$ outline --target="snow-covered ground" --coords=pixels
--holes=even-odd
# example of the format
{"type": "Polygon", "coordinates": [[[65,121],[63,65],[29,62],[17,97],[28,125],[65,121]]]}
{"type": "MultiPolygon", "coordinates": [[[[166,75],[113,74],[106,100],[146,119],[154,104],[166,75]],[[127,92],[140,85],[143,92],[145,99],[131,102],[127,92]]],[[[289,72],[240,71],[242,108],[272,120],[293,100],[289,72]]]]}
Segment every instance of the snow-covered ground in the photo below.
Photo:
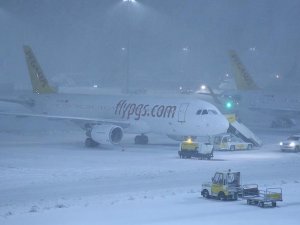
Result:
{"type": "Polygon", "coordinates": [[[131,136],[126,136],[122,146],[111,149],[86,149],[83,145],[84,135],[79,131],[73,131],[59,130],[54,132],[37,130],[29,132],[0,132],[0,224],[6,225],[27,224],[33,225],[48,224],[68,224],[72,225],[83,224],[126,224],[130,225],[139,224],[279,224],[299,224],[300,216],[300,153],[283,153],[279,151],[278,141],[290,134],[286,131],[276,132],[264,130],[257,133],[264,142],[264,147],[247,151],[225,152],[215,152],[214,160],[179,159],[177,154],[178,144],[166,138],[157,136],[150,136],[152,142],[147,146],[134,146],[131,136]],[[202,198],[200,194],[201,184],[210,180],[216,170],[225,170],[230,169],[240,171],[242,176],[242,183],[257,183],[261,188],[270,187],[281,187],[283,191],[283,202],[279,202],[277,208],[262,208],[247,205],[244,200],[232,201],[221,201],[202,198]]]}

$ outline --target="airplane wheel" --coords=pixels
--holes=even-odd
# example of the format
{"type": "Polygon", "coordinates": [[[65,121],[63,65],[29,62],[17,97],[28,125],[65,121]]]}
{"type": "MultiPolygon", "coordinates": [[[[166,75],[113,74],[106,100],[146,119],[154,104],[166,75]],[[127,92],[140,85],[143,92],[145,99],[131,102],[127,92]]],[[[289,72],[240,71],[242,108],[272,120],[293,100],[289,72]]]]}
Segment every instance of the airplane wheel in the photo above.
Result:
{"type": "Polygon", "coordinates": [[[148,144],[149,140],[148,141],[148,136],[144,135],[137,135],[135,138],[135,144],[139,144],[144,145],[148,144]]]}
{"type": "Polygon", "coordinates": [[[144,135],[142,135],[143,139],[143,144],[148,144],[149,141],[148,136],[144,135]]]}
{"type": "Polygon", "coordinates": [[[85,146],[89,148],[95,147],[99,145],[99,143],[95,141],[91,138],[86,138],[85,142],[85,146]]]}

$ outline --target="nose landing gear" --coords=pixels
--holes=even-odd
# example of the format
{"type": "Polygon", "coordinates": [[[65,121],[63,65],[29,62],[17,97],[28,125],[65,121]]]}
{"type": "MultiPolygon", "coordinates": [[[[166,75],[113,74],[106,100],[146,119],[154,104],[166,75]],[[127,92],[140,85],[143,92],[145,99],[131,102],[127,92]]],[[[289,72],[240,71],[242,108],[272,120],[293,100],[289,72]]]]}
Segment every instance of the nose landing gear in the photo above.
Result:
{"type": "Polygon", "coordinates": [[[143,134],[139,135],[137,135],[134,140],[135,144],[146,145],[148,144],[149,140],[148,141],[148,136],[147,136],[143,134]]]}

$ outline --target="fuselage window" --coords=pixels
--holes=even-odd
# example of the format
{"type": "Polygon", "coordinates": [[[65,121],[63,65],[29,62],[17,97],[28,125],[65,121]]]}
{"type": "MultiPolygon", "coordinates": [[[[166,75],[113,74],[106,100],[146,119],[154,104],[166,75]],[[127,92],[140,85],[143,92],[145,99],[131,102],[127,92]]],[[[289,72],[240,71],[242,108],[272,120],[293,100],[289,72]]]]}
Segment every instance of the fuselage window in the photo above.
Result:
{"type": "Polygon", "coordinates": [[[202,113],[202,115],[204,115],[208,114],[208,111],[207,110],[203,110],[202,113]]]}
{"type": "Polygon", "coordinates": [[[198,110],[196,114],[199,115],[201,115],[202,110],[198,110]]]}

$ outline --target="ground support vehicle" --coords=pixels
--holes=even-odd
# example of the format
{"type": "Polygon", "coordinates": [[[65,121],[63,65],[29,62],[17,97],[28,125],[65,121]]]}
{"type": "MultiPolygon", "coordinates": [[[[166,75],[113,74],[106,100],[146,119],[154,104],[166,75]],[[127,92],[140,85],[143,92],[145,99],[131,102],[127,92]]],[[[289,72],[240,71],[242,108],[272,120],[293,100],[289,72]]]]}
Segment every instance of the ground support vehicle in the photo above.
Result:
{"type": "MultiPolygon", "coordinates": [[[[247,200],[247,204],[250,205],[256,205],[260,207],[270,206],[272,207],[276,207],[277,203],[277,201],[282,201],[282,189],[280,188],[267,188],[264,190],[258,190],[258,192],[256,193],[244,193],[244,191],[242,191],[242,198],[247,200]]],[[[247,188],[248,190],[250,189],[248,188],[247,188]]]]}
{"type": "Polygon", "coordinates": [[[245,150],[245,149],[249,150],[253,148],[253,144],[249,142],[245,142],[242,140],[236,137],[234,137],[228,134],[224,134],[226,135],[216,136],[214,138],[214,149],[217,150],[228,150],[232,151],[237,150],[245,150]]]}
{"type": "Polygon", "coordinates": [[[241,186],[240,183],[240,172],[233,172],[230,170],[222,172],[216,172],[211,182],[206,183],[202,184],[201,195],[206,198],[215,198],[221,200],[236,200],[239,198],[247,200],[247,204],[252,205],[250,204],[257,205],[263,207],[267,206],[276,207],[277,201],[282,201],[282,188],[267,188],[264,190],[259,190],[257,184],[248,184],[241,186]]]}
{"type": "Polygon", "coordinates": [[[183,141],[180,145],[180,149],[178,152],[179,157],[182,158],[189,158],[206,159],[211,160],[209,159],[213,158],[213,145],[208,143],[203,143],[195,142],[191,140],[186,140],[188,141],[183,141]]]}
{"type": "Polygon", "coordinates": [[[296,134],[291,136],[285,141],[280,142],[280,147],[281,151],[286,152],[299,152],[300,150],[300,134],[296,134]]]}
{"type": "Polygon", "coordinates": [[[216,172],[213,178],[212,177],[212,182],[210,182],[202,184],[202,188],[201,195],[206,198],[216,198],[220,200],[236,200],[238,199],[238,195],[240,191],[240,172],[233,172],[230,170],[222,172],[216,172]]]}
{"type": "Polygon", "coordinates": [[[228,114],[230,115],[226,115],[229,122],[230,122],[229,127],[227,132],[239,138],[245,142],[248,142],[252,144],[256,147],[260,147],[263,143],[261,139],[258,137],[247,127],[244,124],[237,121],[235,115],[233,114],[228,114]]]}

